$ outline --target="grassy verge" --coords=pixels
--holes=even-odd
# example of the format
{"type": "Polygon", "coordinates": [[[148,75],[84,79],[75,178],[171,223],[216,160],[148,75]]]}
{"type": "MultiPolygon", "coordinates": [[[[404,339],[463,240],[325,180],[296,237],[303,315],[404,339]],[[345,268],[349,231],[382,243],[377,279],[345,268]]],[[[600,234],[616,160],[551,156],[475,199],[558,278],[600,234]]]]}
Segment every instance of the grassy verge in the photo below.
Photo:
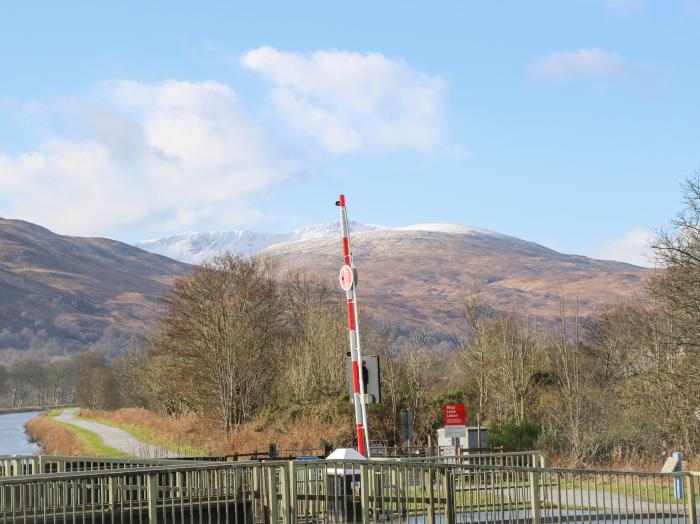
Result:
{"type": "Polygon", "coordinates": [[[157,433],[155,429],[151,428],[146,428],[131,424],[98,417],[86,419],[127,431],[136,439],[141,442],[159,447],[171,451],[183,454],[187,456],[205,456],[206,454],[203,450],[187,445],[180,445],[157,437],[157,433]]]}
{"type": "Polygon", "coordinates": [[[53,410],[52,414],[44,413],[29,420],[25,426],[26,430],[32,441],[39,443],[44,453],[56,455],[81,456],[98,456],[116,458],[126,457],[127,455],[115,449],[105,445],[96,434],[73,425],[56,420],[55,418],[62,410],[53,410]]]}
{"type": "Polygon", "coordinates": [[[90,431],[71,424],[66,422],[58,421],[54,421],[54,422],[65,427],[70,431],[75,434],[77,438],[81,441],[87,451],[87,456],[96,456],[112,458],[120,458],[129,457],[129,455],[109,446],[105,445],[98,435],[90,431]]]}
{"type": "Polygon", "coordinates": [[[81,417],[118,428],[128,432],[139,441],[190,456],[205,456],[213,452],[212,441],[217,435],[214,429],[205,425],[201,419],[190,414],[177,417],[162,415],[140,408],[124,408],[112,411],[93,411],[86,409],[81,410],[81,417]]]}

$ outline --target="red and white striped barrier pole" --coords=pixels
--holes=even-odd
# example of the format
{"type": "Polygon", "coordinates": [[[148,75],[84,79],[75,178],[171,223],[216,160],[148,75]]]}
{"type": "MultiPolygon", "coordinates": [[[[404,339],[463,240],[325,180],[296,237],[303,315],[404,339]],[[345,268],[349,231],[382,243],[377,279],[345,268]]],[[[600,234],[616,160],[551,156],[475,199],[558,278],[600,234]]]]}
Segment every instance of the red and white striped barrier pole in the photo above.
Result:
{"type": "Polygon", "coordinates": [[[351,257],[349,237],[349,228],[344,195],[340,195],[336,204],[340,209],[340,218],[343,254],[343,265],[340,272],[340,283],[342,288],[346,293],[348,325],[350,344],[350,352],[352,364],[353,400],[356,424],[356,432],[358,451],[363,456],[370,456],[365,445],[367,436],[366,419],[366,411],[364,405],[364,384],[360,377],[360,365],[361,359],[357,326],[355,286],[355,271],[351,257]]]}

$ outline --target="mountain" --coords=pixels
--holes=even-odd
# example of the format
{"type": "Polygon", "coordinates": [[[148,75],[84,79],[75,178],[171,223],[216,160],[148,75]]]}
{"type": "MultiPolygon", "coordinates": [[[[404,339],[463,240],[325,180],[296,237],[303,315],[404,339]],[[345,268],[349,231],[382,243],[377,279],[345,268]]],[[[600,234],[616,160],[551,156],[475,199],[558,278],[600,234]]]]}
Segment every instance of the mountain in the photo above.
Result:
{"type": "MultiPolygon", "coordinates": [[[[186,232],[182,234],[168,237],[141,241],[134,244],[139,248],[191,264],[198,263],[211,256],[227,251],[243,256],[251,256],[274,244],[286,242],[332,237],[336,238],[340,235],[339,222],[330,222],[285,232],[271,233],[262,233],[240,230],[236,230],[220,232],[186,232]]],[[[380,226],[352,222],[350,226],[352,232],[361,232],[387,229],[380,226]]]]}
{"type": "MultiPolygon", "coordinates": [[[[445,332],[460,322],[460,311],[464,298],[477,286],[490,306],[501,311],[516,311],[550,322],[558,317],[561,296],[567,300],[568,315],[574,315],[577,296],[581,315],[588,316],[600,307],[645,294],[645,281],[651,270],[620,262],[599,260],[581,256],[563,254],[535,243],[486,230],[451,224],[422,224],[406,228],[376,230],[354,234],[351,238],[354,262],[358,270],[358,297],[363,305],[400,324],[430,327],[445,332]]],[[[286,267],[306,270],[337,285],[337,274],[342,262],[340,240],[336,237],[284,243],[271,246],[264,252],[279,257],[286,267]]]]}
{"type": "MultiPolygon", "coordinates": [[[[567,300],[568,314],[573,315],[577,296],[581,315],[588,316],[601,307],[646,294],[645,281],[651,270],[620,262],[599,260],[581,256],[563,254],[533,242],[483,229],[448,223],[420,224],[403,228],[390,228],[353,222],[351,241],[360,280],[359,297],[363,304],[402,325],[430,326],[442,331],[448,330],[459,322],[460,308],[464,298],[476,286],[480,288],[484,299],[494,308],[505,311],[514,310],[548,321],[557,319],[561,296],[567,300]]],[[[224,249],[246,256],[261,252],[277,256],[285,267],[305,270],[336,285],[337,273],[342,261],[338,222],[333,222],[282,233],[255,233],[247,231],[192,233],[137,243],[139,247],[189,262],[197,262],[224,249]]]]}
{"type": "Polygon", "coordinates": [[[120,242],[103,238],[88,238],[57,235],[46,229],[24,221],[0,219],[0,361],[27,350],[47,357],[99,347],[112,356],[122,351],[134,337],[139,337],[162,309],[160,296],[168,290],[174,278],[184,275],[190,270],[188,265],[120,242]]]}

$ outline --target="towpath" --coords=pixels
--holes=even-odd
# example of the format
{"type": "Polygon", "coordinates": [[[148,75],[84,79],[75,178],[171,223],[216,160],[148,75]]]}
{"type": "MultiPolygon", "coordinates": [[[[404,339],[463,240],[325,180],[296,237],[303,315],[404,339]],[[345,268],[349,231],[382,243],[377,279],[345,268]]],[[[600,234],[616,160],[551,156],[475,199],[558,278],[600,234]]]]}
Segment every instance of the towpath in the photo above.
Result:
{"type": "Polygon", "coordinates": [[[174,458],[182,456],[182,454],[153,445],[139,441],[133,435],[126,431],[118,428],[77,417],[78,410],[75,408],[65,409],[60,415],[54,417],[59,421],[71,424],[97,434],[101,438],[105,445],[137,458],[174,458]]]}

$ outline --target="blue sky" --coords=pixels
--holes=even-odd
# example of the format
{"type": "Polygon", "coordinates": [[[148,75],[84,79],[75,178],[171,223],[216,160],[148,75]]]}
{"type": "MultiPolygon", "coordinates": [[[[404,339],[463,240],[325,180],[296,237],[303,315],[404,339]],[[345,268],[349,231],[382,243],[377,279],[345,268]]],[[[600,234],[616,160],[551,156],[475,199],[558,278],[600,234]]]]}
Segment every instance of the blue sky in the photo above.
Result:
{"type": "Polygon", "coordinates": [[[289,2],[236,5],[230,2],[20,2],[6,4],[0,17],[0,185],[0,216],[31,220],[61,233],[107,236],[130,242],[184,231],[243,228],[264,231],[284,230],[336,219],[335,197],[344,191],[352,219],[391,226],[430,222],[454,222],[496,230],[574,253],[639,262],[649,231],[666,225],[681,205],[680,182],[700,167],[700,102],[700,2],[689,0],[560,0],[548,2],[289,2]]]}

